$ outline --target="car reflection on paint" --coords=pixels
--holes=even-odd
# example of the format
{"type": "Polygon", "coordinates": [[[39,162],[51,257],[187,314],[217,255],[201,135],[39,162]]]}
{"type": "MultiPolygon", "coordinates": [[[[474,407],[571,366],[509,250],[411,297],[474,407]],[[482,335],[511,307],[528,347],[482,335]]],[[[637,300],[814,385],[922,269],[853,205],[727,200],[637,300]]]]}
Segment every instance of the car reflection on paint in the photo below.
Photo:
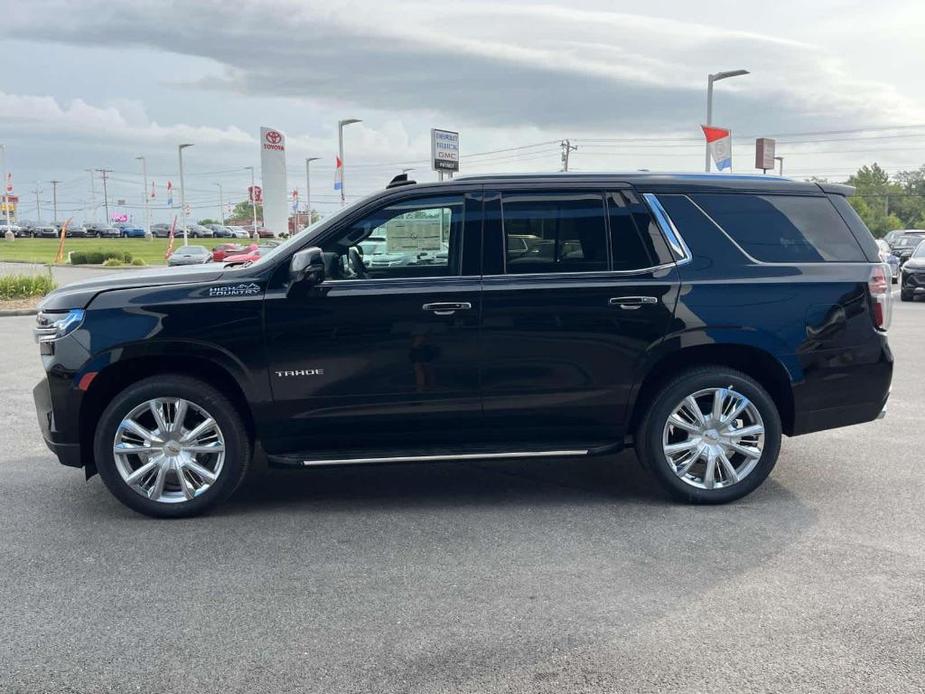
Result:
{"type": "Polygon", "coordinates": [[[211,254],[204,246],[192,245],[178,247],[168,258],[167,263],[168,266],[177,266],[203,264],[210,262],[212,258],[211,254]]]}

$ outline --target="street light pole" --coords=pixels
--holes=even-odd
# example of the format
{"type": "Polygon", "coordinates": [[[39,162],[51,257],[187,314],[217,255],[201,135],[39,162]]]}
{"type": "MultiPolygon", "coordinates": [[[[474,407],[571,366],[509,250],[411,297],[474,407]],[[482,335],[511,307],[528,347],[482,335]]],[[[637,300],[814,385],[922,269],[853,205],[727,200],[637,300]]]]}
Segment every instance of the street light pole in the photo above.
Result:
{"type": "Polygon", "coordinates": [[[144,156],[138,156],[135,160],[140,160],[142,164],[143,182],[143,197],[144,201],[145,223],[144,229],[146,239],[150,233],[150,221],[149,206],[146,164],[146,160],[144,156]]]}
{"type": "Polygon", "coordinates": [[[222,183],[215,183],[219,190],[220,216],[221,225],[224,226],[225,224],[224,210],[223,193],[222,183]]]}
{"type": "MultiPolygon", "coordinates": [[[[708,75],[707,99],[706,126],[712,125],[713,95],[713,86],[714,82],[730,78],[749,74],[749,71],[744,69],[738,69],[736,70],[719,72],[708,75]]],[[[710,152],[709,143],[705,144],[705,172],[709,173],[711,170],[710,152]]]]}
{"type": "Polygon", "coordinates": [[[345,194],[345,166],[343,140],[343,130],[345,126],[356,123],[362,122],[360,119],[351,118],[338,121],[338,149],[341,172],[341,186],[340,190],[341,204],[344,207],[346,203],[345,194]]]}
{"type": "Polygon", "coordinates": [[[306,169],[306,206],[308,217],[308,221],[306,226],[311,226],[312,222],[311,200],[310,187],[310,164],[312,161],[319,160],[319,157],[309,157],[305,159],[306,169]]]}
{"type": "Polygon", "coordinates": [[[178,145],[179,165],[180,190],[181,204],[181,218],[183,225],[184,245],[188,245],[188,232],[186,216],[185,190],[184,183],[183,156],[183,149],[194,145],[187,143],[178,145]]]}
{"type": "Polygon", "coordinates": [[[251,176],[250,201],[252,205],[253,219],[253,236],[257,238],[257,205],[255,185],[255,170],[253,166],[246,166],[244,170],[250,170],[251,176]]]}

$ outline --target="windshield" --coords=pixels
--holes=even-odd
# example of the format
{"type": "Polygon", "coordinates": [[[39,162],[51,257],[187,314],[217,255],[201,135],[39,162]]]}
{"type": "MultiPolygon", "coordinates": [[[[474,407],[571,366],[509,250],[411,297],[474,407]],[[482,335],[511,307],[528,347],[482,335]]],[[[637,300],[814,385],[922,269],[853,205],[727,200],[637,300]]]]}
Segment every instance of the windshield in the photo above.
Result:
{"type": "Polygon", "coordinates": [[[912,257],[919,259],[925,258],[925,239],[923,239],[916,248],[913,253],[912,257]]]}
{"type": "Polygon", "coordinates": [[[904,235],[899,238],[896,242],[896,246],[909,247],[914,247],[918,245],[925,237],[925,236],[921,235],[904,235]]]}

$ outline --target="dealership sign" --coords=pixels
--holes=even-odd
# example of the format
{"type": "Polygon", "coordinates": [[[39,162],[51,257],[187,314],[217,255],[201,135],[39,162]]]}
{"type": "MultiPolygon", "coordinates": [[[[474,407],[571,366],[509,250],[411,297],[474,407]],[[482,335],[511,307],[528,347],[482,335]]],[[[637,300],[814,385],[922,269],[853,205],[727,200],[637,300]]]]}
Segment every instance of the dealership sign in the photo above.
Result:
{"type": "Polygon", "coordinates": [[[435,129],[431,129],[432,141],[432,170],[443,172],[459,172],[459,136],[458,132],[435,129]]]}
{"type": "Polygon", "coordinates": [[[277,129],[262,127],[260,131],[261,155],[261,168],[262,190],[253,192],[262,198],[264,226],[277,235],[288,232],[289,202],[289,190],[287,184],[285,148],[285,136],[277,129]]]}
{"type": "Polygon", "coordinates": [[[756,151],[755,168],[766,171],[775,168],[775,149],[776,141],[771,138],[756,138],[756,151]]]}

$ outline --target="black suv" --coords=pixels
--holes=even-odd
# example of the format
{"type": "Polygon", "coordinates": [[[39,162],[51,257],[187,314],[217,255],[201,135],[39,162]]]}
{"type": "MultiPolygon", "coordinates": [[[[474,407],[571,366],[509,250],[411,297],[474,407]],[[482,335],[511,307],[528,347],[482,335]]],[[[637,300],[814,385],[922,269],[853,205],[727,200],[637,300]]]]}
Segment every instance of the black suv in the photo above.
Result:
{"type": "Polygon", "coordinates": [[[466,177],[433,185],[394,180],[388,189],[351,206],[242,267],[207,266],[143,272],[68,285],[44,299],[35,332],[47,375],[33,391],[43,436],[62,463],[99,473],[110,490],[129,507],[154,516],[191,516],[228,497],[244,478],[258,441],[271,464],[297,467],[448,460],[562,458],[609,454],[629,445],[667,492],[684,501],[719,504],[741,497],[762,484],[777,460],[783,434],[793,436],[877,419],[886,409],[893,362],[886,335],[891,309],[890,277],[869,232],[844,198],[851,188],[759,176],[634,174],[466,177]],[[382,262],[371,263],[362,242],[377,238],[382,262]]]}

